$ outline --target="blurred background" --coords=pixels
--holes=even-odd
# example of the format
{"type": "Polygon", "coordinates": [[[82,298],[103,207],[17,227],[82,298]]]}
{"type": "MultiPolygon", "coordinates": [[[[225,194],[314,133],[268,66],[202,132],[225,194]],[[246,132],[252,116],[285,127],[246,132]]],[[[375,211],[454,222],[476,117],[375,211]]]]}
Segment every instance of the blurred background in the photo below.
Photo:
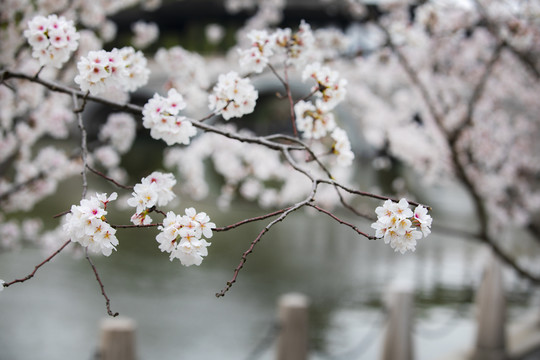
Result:
{"type": "MultiPolygon", "coordinates": [[[[354,149],[358,152],[354,179],[366,189],[377,189],[386,194],[408,194],[433,208],[434,232],[418,245],[416,252],[401,255],[380,241],[369,241],[325,216],[301,211],[274,227],[256,247],[231,290],[222,299],[214,297],[230,279],[243,253],[267,222],[254,222],[233,231],[214,234],[208,256],[200,267],[185,267],[169,260],[155,245],[156,230],[119,229],[117,235],[121,244],[111,257],[94,259],[110,298],[112,310],[137,321],[136,346],[139,359],[273,359],[275,354],[277,300],[283,293],[300,292],[309,297],[309,339],[310,359],[376,359],[380,356],[387,316],[383,297],[393,284],[406,284],[413,289],[414,339],[416,359],[428,360],[471,347],[476,337],[474,297],[481,280],[487,252],[480,242],[466,233],[475,229],[475,210],[463,189],[451,182],[424,186],[417,174],[396,163],[392,167],[379,170],[371,164],[377,155],[362,145],[354,149]],[[464,232],[447,231],[457,223],[464,232]]],[[[14,286],[0,295],[0,359],[93,359],[99,342],[99,321],[106,316],[104,300],[87,261],[69,252],[59,256],[40,270],[32,281],[14,286]]],[[[236,43],[235,34],[257,10],[247,2],[237,1],[167,1],[157,10],[145,11],[137,7],[116,14],[111,19],[117,26],[117,35],[107,46],[130,43],[132,23],[141,20],[158,23],[161,39],[144,51],[150,55],[160,47],[178,45],[211,58],[222,56],[236,43]]],[[[345,2],[297,0],[287,2],[277,26],[296,28],[303,18],[314,28],[331,25],[346,32],[352,24],[345,2]]],[[[504,281],[508,305],[508,318],[511,322],[540,309],[540,291],[505,268],[504,281]]],[[[121,160],[133,183],[158,167],[165,144],[152,140],[140,130],[135,149],[121,160]]],[[[207,212],[218,227],[270,212],[238,198],[228,211],[222,211],[216,204],[216,195],[200,201],[181,198],[180,205],[207,212]]],[[[275,110],[275,83],[265,83],[263,78],[259,84],[262,88],[257,112],[239,124],[261,133],[290,131],[286,125],[272,122],[273,110],[287,114],[287,108],[275,110]]],[[[0,252],[0,273],[5,281],[27,275],[48,254],[41,249],[29,246],[9,252],[0,252]]],[[[38,205],[33,213],[45,219],[67,209],[60,197],[38,205]]],[[[516,243],[514,255],[537,253],[537,249],[525,233],[515,232],[508,241],[516,243]]],[[[108,110],[98,106],[89,109],[85,115],[90,135],[95,137],[100,123],[88,119],[104,118],[108,110]]],[[[339,216],[362,229],[368,229],[371,222],[337,211],[339,216]]],[[[63,183],[62,193],[80,194],[80,179],[63,183]]],[[[89,187],[111,192],[115,187],[105,188],[102,180],[93,178],[89,187]]],[[[133,100],[143,103],[154,90],[151,85],[133,100]]],[[[124,224],[131,214],[127,211],[113,215],[124,224]]],[[[366,16],[377,11],[375,0],[368,8],[366,16]]],[[[343,117],[352,116],[345,107],[340,109],[343,117]]],[[[218,190],[219,178],[208,180],[218,190]]],[[[374,209],[379,203],[371,201],[367,208],[374,209]]],[[[353,53],[364,45],[356,44],[353,53]]]]}

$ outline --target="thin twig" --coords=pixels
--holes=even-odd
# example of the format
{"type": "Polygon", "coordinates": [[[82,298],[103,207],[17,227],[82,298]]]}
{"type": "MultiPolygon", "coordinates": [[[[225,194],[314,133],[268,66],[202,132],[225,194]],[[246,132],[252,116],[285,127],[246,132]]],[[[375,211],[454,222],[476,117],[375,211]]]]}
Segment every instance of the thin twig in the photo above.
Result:
{"type": "Polygon", "coordinates": [[[50,261],[64,249],[67,245],[71,243],[71,240],[68,240],[58,249],[43,261],[34,267],[34,269],[30,274],[23,278],[14,280],[10,282],[4,283],[4,287],[8,287],[16,283],[21,283],[26,281],[34,277],[35,273],[44,265],[48,262],[50,261]]]}
{"type": "Polygon", "coordinates": [[[329,211],[322,208],[314,204],[311,203],[307,205],[310,206],[323,213],[329,216],[336,221],[351,228],[359,234],[365,237],[369,240],[375,240],[378,239],[374,236],[369,235],[366,233],[362,231],[355,226],[341,219],[329,211]]]}
{"type": "Polygon", "coordinates": [[[276,224],[284,220],[288,215],[297,210],[307,205],[312,202],[315,197],[317,189],[317,183],[314,181],[312,181],[312,190],[310,194],[302,201],[284,210],[279,217],[271,222],[264,228],[261,231],[255,239],[251,243],[248,249],[244,252],[238,265],[235,269],[231,280],[227,282],[225,287],[220,292],[216,293],[216,297],[223,297],[230,289],[235,282],[240,271],[244,266],[247,260],[247,258],[253,251],[258,242],[261,240],[262,236],[266,233],[276,224]]]}
{"type": "Polygon", "coordinates": [[[55,215],[53,215],[53,218],[58,218],[63,216],[66,215],[71,212],[71,210],[68,210],[64,211],[55,215]]]}
{"type": "Polygon", "coordinates": [[[106,306],[108,315],[114,317],[118,316],[120,314],[117,312],[113,313],[111,310],[110,305],[110,300],[106,294],[104,286],[101,280],[97,270],[94,264],[88,254],[88,248],[85,248],[85,256],[92,269],[94,273],[101,290],[101,292],[106,302],[106,306]]]}
{"type": "Polygon", "coordinates": [[[291,122],[293,130],[294,137],[298,137],[298,132],[297,132],[295,115],[294,108],[294,99],[293,101],[288,75],[288,68],[287,64],[285,64],[284,69],[285,87],[286,92],[289,103],[290,110],[291,122]]]}
{"type": "Polygon", "coordinates": [[[101,172],[95,169],[94,169],[87,164],[86,167],[88,169],[93,173],[111,182],[118,187],[129,190],[133,190],[133,186],[129,186],[125,185],[119,183],[113,179],[107,176],[101,172]]]}
{"type": "Polygon", "coordinates": [[[278,215],[288,210],[290,208],[284,208],[264,215],[247,219],[241,221],[227,226],[218,228],[215,228],[212,230],[218,232],[223,231],[227,231],[248,223],[256,221],[264,220],[264,219],[278,215]]]}
{"type": "MultiPolygon", "coordinates": [[[[72,93],[72,98],[74,106],[74,111],[77,117],[78,125],[79,129],[81,133],[81,155],[83,163],[83,168],[81,172],[82,178],[82,183],[83,188],[82,193],[82,199],[86,198],[86,195],[88,187],[86,169],[88,165],[87,160],[88,153],[87,142],[87,135],[86,130],[84,126],[82,116],[82,112],[86,103],[84,99],[80,109],[78,103],[78,99],[75,93],[72,93]]],[[[82,98],[86,99],[87,93],[86,96],[82,98]]]]}
{"type": "Polygon", "coordinates": [[[284,69],[284,78],[281,77],[274,67],[270,64],[267,65],[273,73],[278,79],[284,87],[289,103],[291,120],[293,131],[294,136],[298,138],[298,134],[295,122],[294,105],[288,77],[288,67],[285,62],[284,69]]]}
{"type": "Polygon", "coordinates": [[[116,229],[122,228],[123,229],[143,228],[145,228],[161,226],[164,225],[161,223],[155,223],[151,224],[147,224],[137,225],[132,224],[124,225],[118,225],[110,224],[110,226],[116,229]]]}
{"type": "MultiPolygon", "coordinates": [[[[399,202],[399,199],[394,198],[386,196],[379,195],[350,188],[344,185],[333,180],[319,179],[317,181],[321,183],[324,183],[336,186],[352,194],[355,194],[361,196],[368,197],[381,200],[390,200],[394,202],[399,202]]],[[[433,209],[429,206],[413,201],[407,200],[410,205],[417,206],[422,206],[431,211],[433,209]]]]}
{"type": "Polygon", "coordinates": [[[247,260],[247,258],[253,251],[255,247],[264,235],[276,224],[284,220],[289,214],[298,209],[306,205],[309,201],[304,201],[289,208],[282,213],[281,216],[269,223],[266,227],[262,229],[258,235],[251,243],[249,247],[242,255],[240,262],[234,271],[232,279],[226,283],[226,286],[220,292],[216,293],[216,297],[223,297],[230,289],[236,281],[240,271],[244,266],[247,260]]]}

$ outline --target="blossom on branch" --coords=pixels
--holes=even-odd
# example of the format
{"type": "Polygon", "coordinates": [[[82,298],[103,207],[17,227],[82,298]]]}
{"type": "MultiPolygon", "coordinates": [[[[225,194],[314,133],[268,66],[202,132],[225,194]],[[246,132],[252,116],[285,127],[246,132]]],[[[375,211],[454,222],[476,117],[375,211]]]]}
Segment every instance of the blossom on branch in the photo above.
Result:
{"type": "Polygon", "coordinates": [[[177,257],[184,266],[196,265],[200,265],[203,259],[208,253],[207,247],[212,245],[201,237],[212,238],[212,229],[215,228],[215,224],[211,222],[209,216],[203,212],[197,213],[194,208],[186,208],[184,216],[178,215],[171,211],[168,212],[162,226],[157,227],[161,231],[156,237],[156,241],[160,244],[159,248],[162,252],[166,252],[170,253],[170,261],[177,257]]]}
{"type": "Polygon", "coordinates": [[[314,92],[315,96],[319,97],[328,108],[329,111],[345,98],[347,81],[346,79],[340,79],[338,71],[332,70],[328,66],[323,66],[319,63],[313,63],[306,66],[302,74],[303,82],[310,78],[314,79],[317,83],[312,88],[312,92],[314,92]]]}
{"type": "Polygon", "coordinates": [[[236,72],[232,71],[226,74],[222,74],[218,77],[218,81],[213,89],[213,93],[208,97],[209,101],[209,108],[217,114],[220,114],[226,121],[233,117],[241,117],[246,114],[253,112],[258,97],[258,93],[248,78],[241,78],[236,72]]]}
{"type": "Polygon", "coordinates": [[[64,231],[66,232],[73,242],[78,242],[83,246],[96,253],[101,252],[104,256],[109,256],[118,244],[118,241],[115,235],[116,229],[112,228],[106,221],[105,216],[107,213],[106,209],[107,203],[117,198],[117,195],[114,191],[108,198],[106,194],[97,194],[89,199],[85,199],[81,200],[80,205],[72,205],[71,210],[66,216],[66,222],[63,226],[64,231]]]}
{"type": "Polygon", "coordinates": [[[72,21],[62,17],[53,14],[46,17],[40,15],[36,16],[28,22],[28,27],[23,34],[27,39],[33,50],[32,57],[37,58],[41,66],[50,65],[57,68],[61,68],[65,62],[69,60],[71,53],[77,49],[80,36],[77,32],[72,21]]]}
{"type": "Polygon", "coordinates": [[[261,73],[273,57],[274,62],[279,62],[274,55],[286,55],[286,59],[287,63],[292,64],[298,67],[302,66],[312,57],[314,48],[315,40],[310,25],[302,21],[297,32],[293,34],[291,28],[280,29],[276,29],[273,33],[269,33],[265,30],[253,30],[247,34],[251,44],[250,48],[238,50],[240,57],[239,62],[243,69],[257,73],[261,73]]]}
{"type": "Polygon", "coordinates": [[[174,199],[175,195],[172,190],[173,186],[177,183],[172,173],[163,173],[155,171],[148,176],[141,179],[141,182],[135,185],[132,197],[127,200],[128,205],[132,207],[136,207],[136,211],[130,220],[136,225],[150,224],[152,220],[148,214],[148,210],[155,206],[164,206],[174,199]]]}
{"type": "Polygon", "coordinates": [[[253,45],[249,49],[239,50],[240,56],[239,62],[242,67],[260,74],[268,63],[270,56],[274,54],[273,48],[275,44],[273,36],[268,34],[266,30],[252,30],[247,36],[253,45]]]}
{"type": "Polygon", "coordinates": [[[315,104],[308,101],[300,100],[294,107],[297,129],[303,132],[302,136],[307,139],[319,139],[325,136],[336,127],[334,116],[322,102],[318,98],[315,104]]]}
{"type": "Polygon", "coordinates": [[[417,240],[427,236],[431,231],[430,229],[432,221],[431,216],[427,214],[427,209],[420,205],[415,208],[414,213],[409,207],[409,203],[403,198],[397,203],[390,200],[386,200],[383,205],[376,208],[377,221],[370,226],[377,231],[375,235],[378,238],[384,238],[384,242],[392,247],[396,251],[400,251],[402,254],[409,250],[415,251],[417,240]]]}
{"type": "Polygon", "coordinates": [[[88,91],[93,95],[97,95],[106,91],[111,87],[117,87],[126,92],[131,92],[146,84],[148,80],[150,72],[147,66],[147,62],[142,52],[136,51],[130,47],[125,47],[121,49],[114,49],[109,52],[104,50],[94,51],[90,51],[86,57],[82,57],[77,64],[77,68],[79,73],[74,79],[75,83],[79,84],[82,91],[88,91]]]}
{"type": "Polygon", "coordinates": [[[143,126],[150,129],[150,135],[155,139],[163,139],[168,145],[172,145],[176,143],[186,145],[190,143],[190,138],[196,135],[196,129],[188,118],[178,115],[180,111],[184,109],[186,105],[181,94],[178,93],[176,89],[173,88],[168,91],[168,95],[166,98],[156,94],[145,105],[143,109],[143,126]]]}
{"type": "Polygon", "coordinates": [[[333,153],[337,156],[337,161],[339,165],[344,166],[350,166],[354,158],[354,154],[351,149],[351,145],[347,134],[344,129],[339,128],[335,128],[331,135],[332,138],[335,142],[332,148],[333,153]]]}

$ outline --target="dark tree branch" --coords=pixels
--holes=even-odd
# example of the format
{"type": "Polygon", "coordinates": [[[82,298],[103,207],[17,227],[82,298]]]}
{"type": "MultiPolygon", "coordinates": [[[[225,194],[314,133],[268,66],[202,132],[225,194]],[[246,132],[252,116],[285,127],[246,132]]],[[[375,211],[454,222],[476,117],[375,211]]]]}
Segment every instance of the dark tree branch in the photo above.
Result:
{"type": "Polygon", "coordinates": [[[62,246],[43,261],[34,267],[34,269],[30,274],[23,278],[14,280],[10,282],[4,283],[4,287],[8,287],[16,283],[21,283],[31,279],[40,268],[48,262],[50,261],[64,249],[67,245],[71,243],[71,240],[67,240],[62,246]]]}
{"type": "Polygon", "coordinates": [[[103,284],[98,273],[97,269],[88,254],[88,250],[89,249],[85,248],[85,256],[93,271],[96,279],[100,287],[101,291],[101,292],[106,302],[106,307],[108,315],[114,317],[118,316],[120,314],[117,312],[113,313],[111,310],[110,305],[110,300],[107,295],[103,284]]]}
{"type": "Polygon", "coordinates": [[[358,234],[363,236],[369,240],[374,240],[378,239],[374,236],[369,235],[366,233],[362,231],[355,226],[341,219],[329,211],[322,208],[314,204],[311,203],[307,205],[310,206],[323,213],[329,216],[340,224],[345,225],[351,228],[358,233],[358,234]]]}
{"type": "Polygon", "coordinates": [[[284,208],[264,215],[247,219],[241,221],[224,227],[214,228],[213,231],[219,232],[223,231],[227,231],[248,223],[256,221],[258,221],[281,214],[289,209],[290,208],[284,208]]]}
{"type": "Polygon", "coordinates": [[[129,190],[133,190],[133,186],[129,186],[118,183],[118,182],[99,171],[94,169],[87,164],[86,167],[88,169],[93,173],[103,178],[112,183],[118,187],[129,190]]]}

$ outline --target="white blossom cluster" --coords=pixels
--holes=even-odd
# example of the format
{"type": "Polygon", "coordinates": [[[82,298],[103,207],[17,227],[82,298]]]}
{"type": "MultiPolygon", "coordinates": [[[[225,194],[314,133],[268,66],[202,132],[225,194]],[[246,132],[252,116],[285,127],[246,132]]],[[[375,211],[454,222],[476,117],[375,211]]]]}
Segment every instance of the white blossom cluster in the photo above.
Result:
{"type": "Polygon", "coordinates": [[[296,103],[294,107],[295,117],[297,129],[302,132],[302,136],[306,139],[321,139],[330,134],[333,141],[332,152],[336,155],[338,164],[342,166],[347,166],[351,165],[354,157],[347,134],[343,129],[338,127],[335,121],[334,115],[331,111],[342,101],[345,99],[347,81],[339,77],[339,73],[317,62],[312,64],[307,65],[302,73],[302,79],[305,81],[310,78],[315,80],[316,84],[311,89],[312,94],[316,97],[315,101],[309,101],[301,100],[296,103]]]}
{"type": "Polygon", "coordinates": [[[327,108],[319,98],[314,102],[301,100],[296,103],[294,107],[297,129],[302,132],[303,137],[306,139],[321,139],[334,129],[336,128],[336,124],[334,114],[326,109],[327,108]]]}
{"type": "Polygon", "coordinates": [[[30,153],[22,153],[15,166],[16,174],[12,183],[0,180],[0,193],[12,193],[7,200],[2,202],[1,209],[6,212],[23,211],[30,211],[37,203],[58,190],[58,184],[63,180],[69,177],[80,173],[80,165],[74,160],[70,159],[64,151],[51,146],[47,146],[39,150],[40,151],[33,159],[30,153]],[[32,182],[32,186],[24,187],[17,191],[15,186],[28,181],[32,182]]]}
{"type": "Polygon", "coordinates": [[[52,14],[47,17],[39,15],[34,17],[28,23],[28,27],[23,33],[32,47],[32,56],[38,59],[41,66],[49,65],[60,69],[64,63],[69,60],[71,53],[77,49],[80,36],[77,32],[71,20],[52,14]]]}
{"type": "Polygon", "coordinates": [[[78,242],[83,246],[96,253],[101,253],[108,257],[119,243],[115,235],[116,230],[107,223],[105,217],[107,213],[106,208],[107,204],[117,198],[117,194],[114,191],[108,198],[106,194],[97,194],[89,199],[85,199],[81,200],[80,205],[72,205],[71,210],[66,216],[66,221],[63,227],[64,230],[69,236],[73,242],[78,242]]]}
{"type": "Polygon", "coordinates": [[[136,208],[136,212],[131,218],[131,222],[136,225],[144,225],[149,224],[153,221],[148,214],[151,208],[155,206],[164,206],[174,199],[175,195],[172,190],[173,186],[176,184],[176,180],[171,173],[163,173],[155,171],[148,176],[141,179],[140,183],[136,184],[133,190],[132,197],[127,200],[128,205],[136,208]]]}
{"type": "Polygon", "coordinates": [[[93,96],[104,92],[112,88],[117,87],[123,91],[131,92],[144,85],[148,82],[150,71],[147,67],[147,61],[142,52],[136,51],[131,47],[125,47],[121,49],[114,49],[109,52],[104,50],[94,51],[90,51],[86,57],[81,57],[77,64],[78,74],[74,80],[80,87],[82,91],[89,91],[93,96]]]}
{"type": "Polygon", "coordinates": [[[287,61],[298,66],[303,65],[309,59],[310,53],[314,44],[314,37],[310,25],[302,21],[297,32],[293,34],[291,28],[282,29],[278,29],[269,34],[266,30],[253,30],[246,35],[251,42],[251,46],[246,49],[239,50],[240,58],[240,64],[244,69],[258,73],[262,72],[270,62],[273,55],[287,55],[287,61]]]}
{"type": "Polygon", "coordinates": [[[155,63],[163,72],[167,76],[167,80],[165,84],[166,89],[174,88],[181,93],[186,102],[190,104],[189,111],[195,113],[197,109],[207,109],[208,92],[207,89],[211,86],[209,69],[217,68],[209,64],[207,59],[197,53],[189,51],[180,46],[175,46],[166,49],[162,48],[158,49],[154,57],[155,63]]]}
{"type": "Polygon", "coordinates": [[[331,134],[331,136],[334,141],[332,148],[332,152],[337,156],[337,163],[342,166],[347,166],[351,165],[354,158],[354,154],[351,149],[351,145],[347,133],[342,128],[336,127],[331,134]]]}
{"type": "Polygon", "coordinates": [[[248,78],[241,78],[236,72],[232,71],[225,74],[220,75],[211,95],[209,95],[209,108],[217,114],[220,114],[226,121],[233,117],[241,117],[246,114],[253,112],[258,96],[258,92],[253,86],[248,78]]]}
{"type": "Polygon", "coordinates": [[[156,23],[152,22],[137,21],[131,26],[134,36],[132,41],[134,46],[139,49],[143,49],[147,47],[153,43],[158,38],[159,34],[159,29],[156,23]]]}
{"type": "Polygon", "coordinates": [[[431,230],[432,219],[425,207],[418,205],[413,212],[409,207],[409,202],[403,198],[397,203],[390,200],[386,200],[383,205],[376,208],[377,221],[370,226],[376,230],[376,238],[384,238],[384,242],[403,254],[407,251],[415,251],[417,240],[430,234],[431,230]]]}
{"type": "Polygon", "coordinates": [[[339,73],[326,66],[321,65],[320,63],[316,62],[317,63],[308,64],[302,73],[302,80],[305,81],[310,78],[314,79],[317,83],[311,89],[318,98],[321,98],[328,110],[334,109],[337,104],[345,99],[347,80],[339,77],[339,73]]]}
{"type": "Polygon", "coordinates": [[[170,261],[177,257],[183,265],[187,266],[194,265],[200,265],[203,259],[208,253],[207,247],[212,245],[201,237],[212,238],[212,229],[216,227],[207,214],[203,212],[197,213],[194,208],[187,208],[184,215],[178,215],[171,211],[168,212],[166,217],[163,221],[163,225],[157,228],[161,231],[156,237],[160,251],[170,253],[170,261]]]}
{"type": "Polygon", "coordinates": [[[105,124],[100,130],[99,135],[99,140],[104,142],[109,141],[110,143],[119,153],[124,154],[131,148],[136,135],[136,122],[130,114],[124,113],[114,113],[109,115],[105,124]]]}
{"type": "Polygon", "coordinates": [[[169,90],[166,98],[156,93],[146,104],[143,109],[143,126],[150,129],[150,135],[155,139],[163,139],[168,145],[172,145],[176,143],[186,145],[190,143],[190,138],[196,135],[196,129],[188,118],[177,114],[186,107],[186,103],[176,89],[173,88],[169,90]]]}

